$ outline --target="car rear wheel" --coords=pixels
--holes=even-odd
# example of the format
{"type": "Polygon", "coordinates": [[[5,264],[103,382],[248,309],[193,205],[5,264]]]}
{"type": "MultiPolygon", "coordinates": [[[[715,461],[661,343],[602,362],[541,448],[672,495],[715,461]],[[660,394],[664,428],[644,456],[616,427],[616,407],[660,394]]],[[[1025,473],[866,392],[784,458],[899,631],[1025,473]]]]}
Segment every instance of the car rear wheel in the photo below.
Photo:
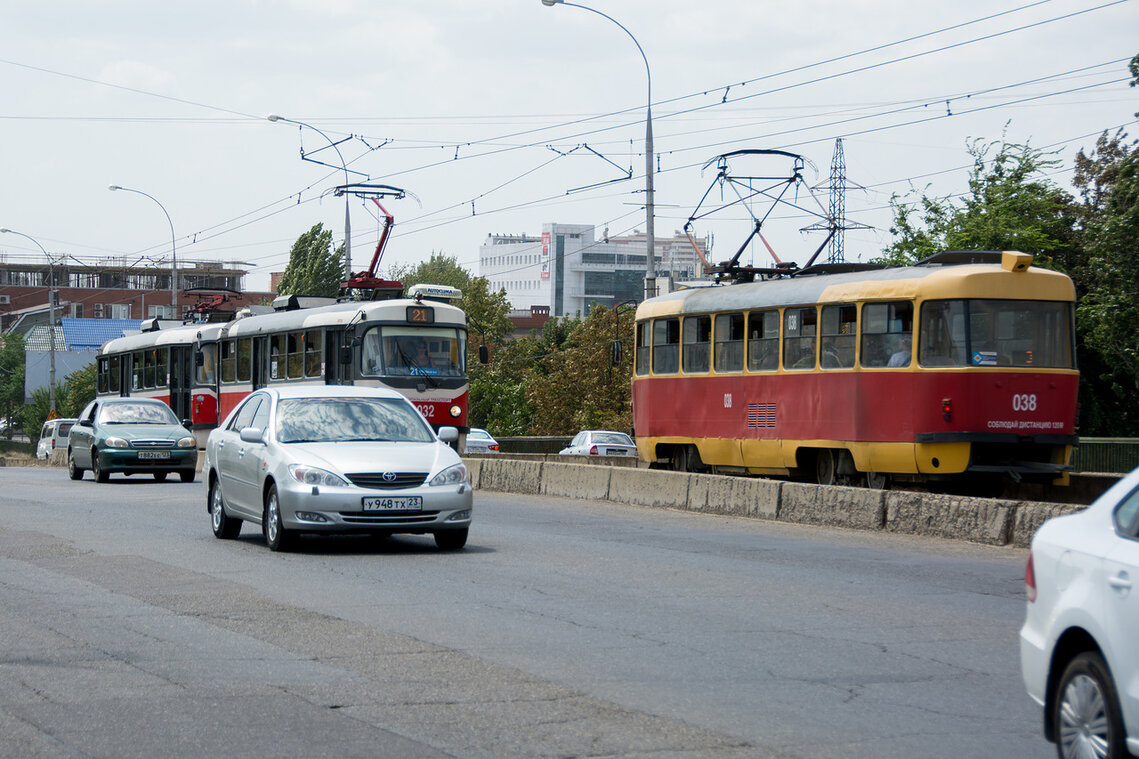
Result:
{"type": "Polygon", "coordinates": [[[76,465],[73,451],[69,449],[67,457],[68,469],[68,474],[71,480],[80,480],[83,476],[84,470],[76,465]]]}
{"type": "Polygon", "coordinates": [[[263,520],[263,532],[269,548],[274,551],[287,551],[292,547],[295,541],[295,536],[292,531],[285,529],[283,525],[276,485],[270,487],[266,496],[263,520]]]}
{"type": "Polygon", "coordinates": [[[461,550],[465,545],[468,538],[468,528],[464,528],[453,530],[442,530],[434,532],[434,538],[438,548],[444,550],[461,550]]]}
{"type": "Polygon", "coordinates": [[[214,481],[210,486],[209,495],[209,507],[213,534],[220,539],[231,539],[237,537],[240,531],[242,520],[230,517],[225,513],[224,502],[218,481],[214,481]]]}
{"type": "Polygon", "coordinates": [[[97,450],[92,449],[91,454],[91,468],[93,476],[96,482],[101,483],[106,483],[109,479],[109,472],[104,469],[100,464],[97,450]]]}
{"type": "Polygon", "coordinates": [[[1061,759],[1075,759],[1085,757],[1102,757],[1106,759],[1125,759],[1130,756],[1125,747],[1120,708],[1114,684],[1102,657],[1097,652],[1085,652],[1074,658],[1066,668],[1059,684],[1054,709],[1057,751],[1061,759]]]}
{"type": "Polygon", "coordinates": [[[193,469],[187,470],[181,470],[179,473],[182,483],[190,483],[194,481],[197,472],[193,469]]]}
{"type": "Polygon", "coordinates": [[[153,474],[154,479],[159,482],[162,482],[166,480],[168,473],[164,471],[155,471],[153,474]]]}

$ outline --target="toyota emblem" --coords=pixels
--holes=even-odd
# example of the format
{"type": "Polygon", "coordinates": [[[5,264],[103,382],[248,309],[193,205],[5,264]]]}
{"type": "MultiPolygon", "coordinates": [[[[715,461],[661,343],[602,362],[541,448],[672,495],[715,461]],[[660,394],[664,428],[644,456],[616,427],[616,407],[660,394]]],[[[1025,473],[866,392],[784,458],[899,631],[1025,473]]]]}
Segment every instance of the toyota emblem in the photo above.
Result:
{"type": "Polygon", "coordinates": [[[386,482],[394,482],[397,478],[397,474],[393,472],[386,472],[382,474],[382,479],[386,482]]]}

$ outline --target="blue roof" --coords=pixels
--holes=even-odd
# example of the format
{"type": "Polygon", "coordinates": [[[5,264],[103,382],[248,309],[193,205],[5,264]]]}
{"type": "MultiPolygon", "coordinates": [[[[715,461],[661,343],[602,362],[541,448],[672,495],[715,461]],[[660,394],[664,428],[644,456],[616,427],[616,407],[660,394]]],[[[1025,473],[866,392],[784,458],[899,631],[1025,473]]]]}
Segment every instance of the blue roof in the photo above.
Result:
{"type": "Polygon", "coordinates": [[[127,332],[137,332],[140,328],[142,320],[134,319],[61,318],[61,324],[67,346],[72,350],[97,350],[101,345],[109,340],[121,337],[127,332]]]}

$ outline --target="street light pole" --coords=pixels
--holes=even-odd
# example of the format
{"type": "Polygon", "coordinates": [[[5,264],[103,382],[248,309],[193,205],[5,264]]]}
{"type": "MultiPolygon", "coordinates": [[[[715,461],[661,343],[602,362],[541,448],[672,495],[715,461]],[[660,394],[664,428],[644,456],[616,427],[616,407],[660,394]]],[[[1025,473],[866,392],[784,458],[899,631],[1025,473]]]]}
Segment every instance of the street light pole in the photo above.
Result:
{"type": "MultiPolygon", "coordinates": [[[[334,141],[318,128],[304,122],[283,117],[276,114],[269,114],[266,119],[271,122],[281,121],[295,124],[299,127],[306,127],[316,132],[326,139],[337,154],[340,159],[345,176],[345,185],[350,185],[349,170],[342,154],[338,147],[339,143],[334,141]]],[[[345,281],[352,278],[351,263],[351,234],[349,204],[350,198],[349,193],[345,193],[345,226],[344,259],[345,281]]],[[[305,159],[304,151],[302,146],[301,157],[305,159]]]]}
{"type": "Polygon", "coordinates": [[[48,286],[49,306],[49,351],[50,355],[49,372],[49,418],[57,417],[55,400],[56,394],[55,336],[56,309],[55,302],[54,261],[43,246],[34,238],[26,234],[6,228],[0,228],[0,233],[11,233],[25,238],[33,242],[43,253],[48,260],[49,268],[48,286]]]}
{"type": "Polygon", "coordinates": [[[179,315],[177,300],[177,280],[176,245],[175,233],[171,218],[164,205],[154,197],[142,191],[117,185],[111,185],[107,188],[111,191],[126,191],[142,195],[150,199],[160,207],[167,218],[170,229],[172,241],[171,286],[171,319],[177,319],[179,315]]]}
{"type": "Polygon", "coordinates": [[[655,243],[654,177],[655,156],[653,143],[652,116],[651,72],[647,58],[642,47],[633,34],[622,24],[607,14],[587,6],[562,0],[541,0],[543,5],[550,7],[560,4],[584,9],[603,17],[615,24],[626,33],[636,46],[645,64],[647,82],[646,131],[645,141],[646,169],[645,176],[647,254],[645,284],[645,298],[656,296],[655,243]]]}

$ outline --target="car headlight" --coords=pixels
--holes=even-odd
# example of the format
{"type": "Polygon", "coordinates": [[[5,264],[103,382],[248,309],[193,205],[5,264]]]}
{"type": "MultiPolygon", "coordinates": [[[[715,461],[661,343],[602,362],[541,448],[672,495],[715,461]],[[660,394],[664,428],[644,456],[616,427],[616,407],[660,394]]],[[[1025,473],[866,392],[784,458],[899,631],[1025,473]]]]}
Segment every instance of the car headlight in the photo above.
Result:
{"type": "Polygon", "coordinates": [[[323,469],[301,465],[295,464],[289,466],[289,472],[295,480],[306,485],[312,485],[330,487],[341,487],[348,486],[348,482],[336,475],[323,469]]]}
{"type": "Polygon", "coordinates": [[[465,482],[467,478],[467,470],[464,464],[456,464],[442,471],[430,480],[429,485],[434,486],[458,485],[465,482]]]}
{"type": "Polygon", "coordinates": [[[178,440],[176,444],[178,448],[192,448],[196,446],[196,441],[194,437],[187,436],[182,438],[178,440]]]}
{"type": "Polygon", "coordinates": [[[104,443],[105,447],[112,448],[128,448],[129,446],[128,442],[124,439],[119,437],[108,437],[104,443]]]}

